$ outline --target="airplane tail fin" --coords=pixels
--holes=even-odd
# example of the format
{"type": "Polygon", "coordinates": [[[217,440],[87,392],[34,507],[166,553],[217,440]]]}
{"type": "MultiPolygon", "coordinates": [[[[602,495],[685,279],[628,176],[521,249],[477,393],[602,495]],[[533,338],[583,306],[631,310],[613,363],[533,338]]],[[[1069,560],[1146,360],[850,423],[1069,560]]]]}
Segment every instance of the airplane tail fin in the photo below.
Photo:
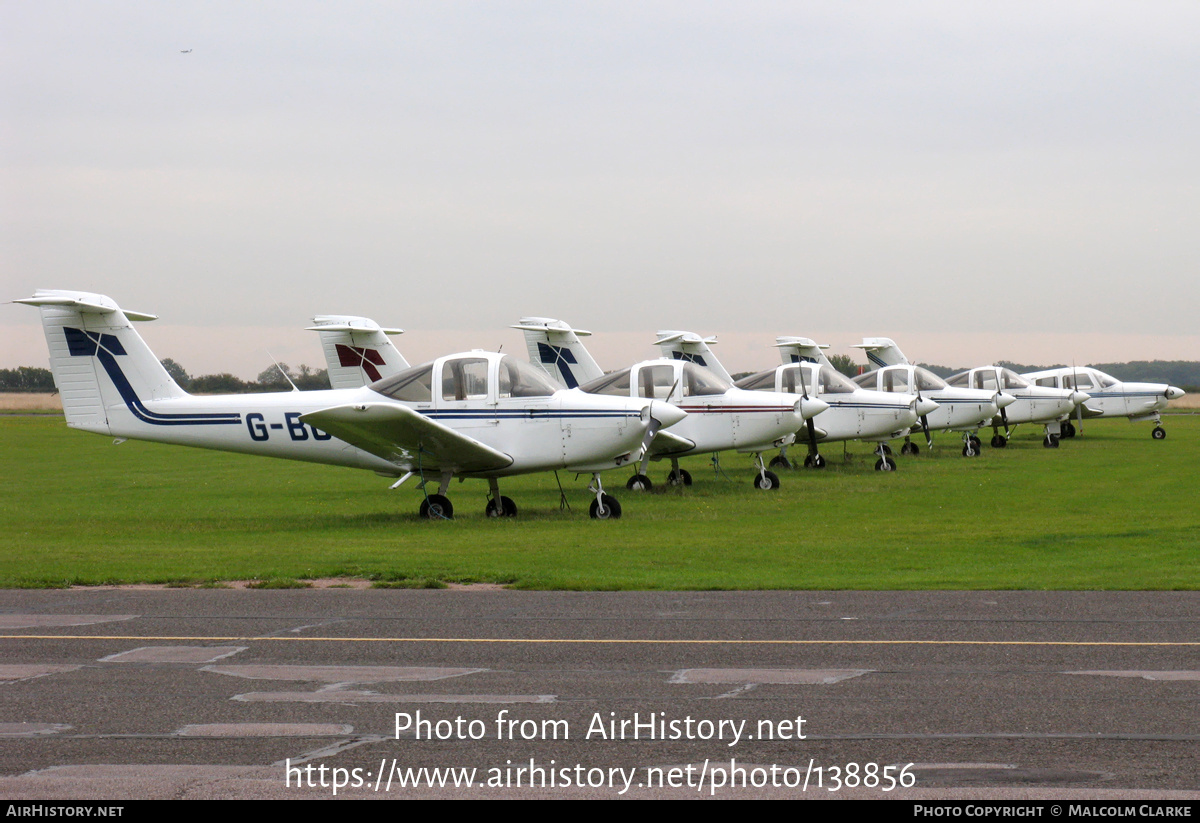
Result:
{"type": "Polygon", "coordinates": [[[822,351],[830,346],[826,344],[817,344],[811,339],[803,337],[781,336],[776,338],[775,346],[780,349],[782,360],[785,365],[800,362],[809,362],[833,366],[822,351]]]}
{"type": "Polygon", "coordinates": [[[872,365],[876,368],[893,365],[906,365],[910,363],[895,343],[890,338],[864,338],[862,343],[856,345],[853,347],[863,349],[872,365]]]}
{"type": "Polygon", "coordinates": [[[404,333],[402,329],[382,328],[374,321],[365,317],[330,315],[318,315],[313,318],[314,326],[307,329],[319,332],[326,361],[331,387],[335,389],[358,388],[409,368],[409,364],[392,343],[387,336],[404,333]]]}
{"type": "Polygon", "coordinates": [[[709,369],[720,376],[733,383],[731,376],[709,348],[710,343],[715,344],[718,339],[714,336],[704,338],[694,333],[668,330],[656,332],[657,338],[654,344],[659,346],[665,358],[688,361],[709,369]]]}
{"type": "Polygon", "coordinates": [[[539,317],[525,317],[512,327],[523,331],[528,349],[530,362],[571,389],[603,376],[603,372],[580,340],[580,336],[589,336],[591,332],[572,328],[561,320],[539,317]]]}
{"type": "Polygon", "coordinates": [[[33,297],[14,301],[39,307],[50,353],[51,368],[61,397],[68,426],[105,434],[111,434],[110,414],[120,409],[126,409],[140,419],[145,412],[143,401],[187,397],[185,393],[174,381],[132,326],[130,320],[154,320],[154,315],[123,311],[109,297],[90,293],[56,290],[38,290],[33,297]]]}

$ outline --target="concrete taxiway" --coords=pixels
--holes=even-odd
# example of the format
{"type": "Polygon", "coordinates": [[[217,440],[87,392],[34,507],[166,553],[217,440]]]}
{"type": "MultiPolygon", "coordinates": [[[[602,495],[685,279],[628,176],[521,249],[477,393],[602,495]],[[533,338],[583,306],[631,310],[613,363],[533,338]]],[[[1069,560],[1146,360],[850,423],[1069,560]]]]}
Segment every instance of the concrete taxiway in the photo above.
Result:
{"type": "Polygon", "coordinates": [[[620,796],[1004,798],[1200,797],[1200,595],[1190,592],[703,592],[608,593],[374,590],[279,591],[80,589],[0,592],[0,695],[0,793],[11,799],[108,799],[182,797],[333,797],[378,797],[611,797],[620,796]]]}

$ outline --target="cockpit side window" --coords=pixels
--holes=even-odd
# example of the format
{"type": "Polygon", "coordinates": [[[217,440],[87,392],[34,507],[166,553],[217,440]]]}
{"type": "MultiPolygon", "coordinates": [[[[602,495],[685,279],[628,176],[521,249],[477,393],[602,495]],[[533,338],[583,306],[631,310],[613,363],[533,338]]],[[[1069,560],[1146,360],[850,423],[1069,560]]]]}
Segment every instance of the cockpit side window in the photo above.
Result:
{"type": "Polygon", "coordinates": [[[638,396],[649,399],[667,400],[670,393],[675,383],[675,367],[671,365],[653,365],[651,366],[644,366],[639,370],[638,379],[638,396]]]}
{"type": "Polygon", "coordinates": [[[994,371],[990,369],[975,372],[972,388],[993,391],[997,391],[999,386],[994,371]]]}
{"type": "Polygon", "coordinates": [[[489,361],[485,358],[468,358],[464,357],[445,361],[442,368],[442,400],[486,400],[488,387],[487,377],[489,361]]]}
{"type": "Polygon", "coordinates": [[[888,392],[901,393],[907,393],[909,390],[909,374],[907,369],[887,369],[882,371],[883,383],[883,390],[888,392]]]}

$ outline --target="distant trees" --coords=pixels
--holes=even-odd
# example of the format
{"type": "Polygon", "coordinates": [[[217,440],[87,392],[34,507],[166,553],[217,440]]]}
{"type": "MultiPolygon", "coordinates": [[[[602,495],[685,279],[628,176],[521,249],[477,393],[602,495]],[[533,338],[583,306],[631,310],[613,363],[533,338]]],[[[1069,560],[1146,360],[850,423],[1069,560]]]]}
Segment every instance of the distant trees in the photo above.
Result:
{"type": "Polygon", "coordinates": [[[860,366],[849,355],[843,354],[834,354],[827,357],[831,364],[838,372],[848,377],[856,377],[860,372],[860,366]]]}
{"type": "Polygon", "coordinates": [[[167,358],[160,361],[161,365],[165,368],[169,375],[180,387],[186,391],[189,389],[192,379],[188,373],[177,362],[170,358],[167,358]]]}
{"type": "Polygon", "coordinates": [[[19,367],[15,369],[0,369],[0,392],[53,393],[57,391],[51,370],[45,368],[27,367],[19,367]]]}

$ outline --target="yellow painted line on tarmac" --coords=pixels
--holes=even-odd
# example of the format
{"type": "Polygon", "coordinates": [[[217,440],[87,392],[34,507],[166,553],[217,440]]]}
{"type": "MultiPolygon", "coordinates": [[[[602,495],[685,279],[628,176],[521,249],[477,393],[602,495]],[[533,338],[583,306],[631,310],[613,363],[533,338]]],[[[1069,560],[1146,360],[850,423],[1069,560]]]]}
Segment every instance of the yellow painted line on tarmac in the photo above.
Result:
{"type": "Polygon", "coordinates": [[[857,640],[811,639],[654,639],[619,638],[599,639],[585,638],[486,638],[446,637],[326,637],[276,636],[153,636],[115,635],[11,635],[0,635],[0,640],[37,639],[44,640],[145,641],[225,642],[233,641],[252,642],[264,641],[337,643],[458,643],[634,645],[864,645],[993,646],[1144,647],[1198,647],[1200,641],[1018,641],[954,640],[857,640]]]}

